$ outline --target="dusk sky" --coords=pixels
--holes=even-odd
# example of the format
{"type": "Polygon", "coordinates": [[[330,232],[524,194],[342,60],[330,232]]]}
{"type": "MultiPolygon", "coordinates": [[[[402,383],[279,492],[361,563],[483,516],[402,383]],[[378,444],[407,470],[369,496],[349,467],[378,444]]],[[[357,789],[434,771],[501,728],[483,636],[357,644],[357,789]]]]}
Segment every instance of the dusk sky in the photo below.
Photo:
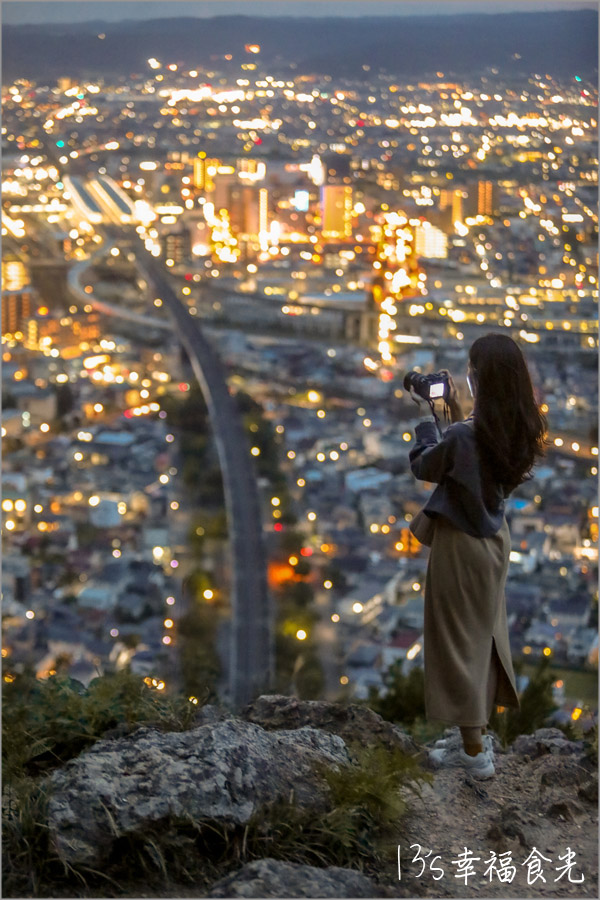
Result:
{"type": "Polygon", "coordinates": [[[26,0],[11,0],[1,4],[1,17],[4,24],[75,22],[94,20],[114,22],[126,19],[146,19],[187,16],[205,17],[218,15],[301,16],[341,16],[432,15],[477,13],[494,14],[519,11],[598,9],[598,3],[557,0],[550,2],[542,0],[520,0],[516,2],[499,2],[495,0],[421,0],[414,2],[399,0],[214,0],[208,3],[195,0],[131,0],[125,3],[118,0],[89,0],[69,0],[65,2],[26,0]]]}

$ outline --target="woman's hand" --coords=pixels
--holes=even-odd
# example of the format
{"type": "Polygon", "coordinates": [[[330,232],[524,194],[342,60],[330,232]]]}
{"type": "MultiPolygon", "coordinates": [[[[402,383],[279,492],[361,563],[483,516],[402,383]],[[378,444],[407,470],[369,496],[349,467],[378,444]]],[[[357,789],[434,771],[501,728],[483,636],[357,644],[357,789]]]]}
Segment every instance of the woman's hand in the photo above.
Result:
{"type": "Polygon", "coordinates": [[[450,373],[448,369],[439,369],[440,373],[447,375],[449,388],[447,401],[449,406],[453,403],[458,402],[457,399],[458,396],[456,386],[450,373]]]}
{"type": "Polygon", "coordinates": [[[458,400],[458,393],[454,381],[448,369],[440,369],[440,372],[446,375],[448,379],[448,396],[447,401],[450,412],[452,422],[462,421],[464,418],[462,408],[458,400]]]}
{"type": "Polygon", "coordinates": [[[422,397],[413,390],[415,389],[411,386],[409,390],[410,395],[414,402],[418,405],[419,409],[419,416],[431,415],[432,411],[429,401],[422,397]]]}

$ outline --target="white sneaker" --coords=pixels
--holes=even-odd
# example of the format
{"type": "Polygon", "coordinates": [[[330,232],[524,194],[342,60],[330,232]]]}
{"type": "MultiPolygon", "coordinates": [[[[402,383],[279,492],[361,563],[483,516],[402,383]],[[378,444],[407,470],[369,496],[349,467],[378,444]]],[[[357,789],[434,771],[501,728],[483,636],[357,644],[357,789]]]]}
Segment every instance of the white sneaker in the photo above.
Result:
{"type": "MultiPolygon", "coordinates": [[[[458,750],[460,746],[461,738],[458,736],[441,739],[435,742],[435,749],[454,749],[458,750]]],[[[490,734],[482,735],[482,740],[483,750],[493,753],[493,739],[490,734]]]]}
{"type": "Polygon", "coordinates": [[[495,774],[492,752],[484,750],[475,756],[469,756],[462,747],[456,752],[443,748],[435,749],[429,752],[429,760],[440,767],[462,767],[471,774],[474,778],[483,779],[491,777],[495,774]]]}

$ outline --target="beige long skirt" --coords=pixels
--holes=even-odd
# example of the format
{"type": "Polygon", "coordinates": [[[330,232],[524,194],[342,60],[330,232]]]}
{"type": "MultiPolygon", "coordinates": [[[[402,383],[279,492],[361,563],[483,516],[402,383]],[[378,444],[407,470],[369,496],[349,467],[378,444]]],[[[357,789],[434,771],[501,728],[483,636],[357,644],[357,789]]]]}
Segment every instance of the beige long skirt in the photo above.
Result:
{"type": "Polygon", "coordinates": [[[457,529],[445,517],[437,516],[435,520],[435,531],[429,557],[425,589],[424,628],[424,667],[426,719],[464,726],[486,726],[495,705],[520,708],[512,663],[506,614],[505,585],[508,570],[510,549],[510,533],[506,518],[498,533],[490,538],[475,538],[457,529]]]}

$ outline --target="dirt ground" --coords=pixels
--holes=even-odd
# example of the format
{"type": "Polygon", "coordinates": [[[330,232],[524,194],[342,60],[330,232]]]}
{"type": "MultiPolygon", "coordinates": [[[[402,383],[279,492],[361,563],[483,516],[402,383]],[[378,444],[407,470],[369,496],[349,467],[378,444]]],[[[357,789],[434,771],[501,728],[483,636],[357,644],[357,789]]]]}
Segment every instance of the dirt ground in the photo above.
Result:
{"type": "Polygon", "coordinates": [[[391,896],[483,898],[598,897],[598,825],[597,770],[586,762],[568,757],[548,755],[535,759],[513,753],[495,753],[496,774],[492,779],[477,781],[460,769],[439,769],[435,771],[435,783],[424,787],[421,800],[414,798],[400,838],[400,880],[397,869],[390,878],[380,876],[391,896]],[[465,878],[461,854],[472,858],[471,869],[474,874],[465,878]],[[496,855],[496,869],[485,875],[493,851],[496,855]],[[502,862],[506,863],[505,881],[497,877],[502,862]],[[574,863],[571,869],[565,868],[568,858],[574,863]],[[540,863],[534,868],[535,857],[540,863]]]}

